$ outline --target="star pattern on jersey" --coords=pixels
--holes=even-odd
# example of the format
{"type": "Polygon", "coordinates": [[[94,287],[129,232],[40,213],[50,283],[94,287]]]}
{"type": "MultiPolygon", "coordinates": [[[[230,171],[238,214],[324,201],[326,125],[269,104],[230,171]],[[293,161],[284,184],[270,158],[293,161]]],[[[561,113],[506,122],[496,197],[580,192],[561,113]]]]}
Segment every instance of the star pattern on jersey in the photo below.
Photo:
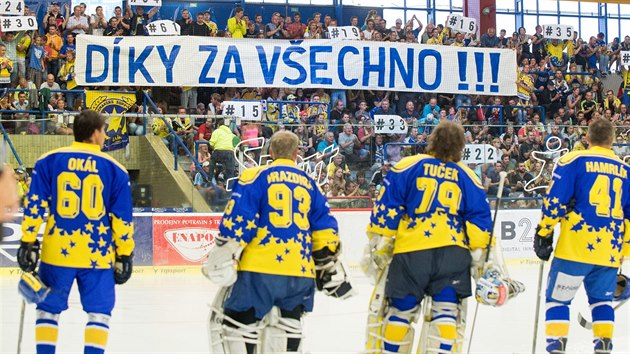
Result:
{"type": "Polygon", "coordinates": [[[97,228],[99,236],[100,235],[106,235],[110,227],[106,226],[102,221],[97,228]]]}

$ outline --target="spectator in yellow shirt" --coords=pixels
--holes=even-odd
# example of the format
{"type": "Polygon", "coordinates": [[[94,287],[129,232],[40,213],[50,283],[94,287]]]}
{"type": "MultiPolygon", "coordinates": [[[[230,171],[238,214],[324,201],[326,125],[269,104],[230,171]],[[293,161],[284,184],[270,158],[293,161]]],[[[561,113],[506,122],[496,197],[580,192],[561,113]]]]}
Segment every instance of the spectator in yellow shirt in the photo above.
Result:
{"type": "Polygon", "coordinates": [[[208,11],[206,11],[203,13],[204,17],[204,22],[208,27],[210,31],[210,36],[216,36],[217,30],[217,26],[210,18],[210,12],[208,11]]]}
{"type": "Polygon", "coordinates": [[[17,42],[16,46],[17,60],[17,67],[18,73],[17,73],[19,77],[26,77],[26,56],[29,50],[31,43],[31,37],[29,32],[23,31],[18,33],[16,38],[17,42]]]}
{"type": "Polygon", "coordinates": [[[242,7],[237,7],[234,11],[234,16],[228,19],[227,25],[228,31],[232,34],[232,38],[244,38],[246,33],[247,29],[246,21],[243,20],[244,11],[242,7]]]}
{"type": "Polygon", "coordinates": [[[6,55],[6,46],[0,43],[0,88],[4,88],[9,86],[11,82],[11,74],[13,70],[13,63],[6,55]]]}

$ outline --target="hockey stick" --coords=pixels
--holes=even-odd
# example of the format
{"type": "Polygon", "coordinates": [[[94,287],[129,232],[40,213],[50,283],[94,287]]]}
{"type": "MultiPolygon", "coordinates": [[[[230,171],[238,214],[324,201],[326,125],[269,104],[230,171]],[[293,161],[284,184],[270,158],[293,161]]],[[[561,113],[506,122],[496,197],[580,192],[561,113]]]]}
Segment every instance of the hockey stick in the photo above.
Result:
{"type": "MultiPolygon", "coordinates": [[[[592,322],[586,320],[582,314],[583,313],[578,313],[578,321],[580,325],[584,328],[588,330],[592,330],[592,322]]],[[[622,306],[629,300],[627,299],[624,300],[619,302],[614,306],[613,310],[615,311],[622,306]]]]}
{"type": "MultiPolygon", "coordinates": [[[[490,232],[490,236],[487,248],[487,251],[484,264],[488,262],[490,254],[492,247],[492,241],[494,237],[494,231],[499,208],[499,205],[501,201],[505,179],[508,174],[504,171],[499,173],[500,178],[498,188],[497,195],[491,229],[490,232]]],[[[471,347],[476,321],[479,306],[479,302],[477,300],[476,304],[472,323],[470,337],[468,344],[467,354],[470,354],[471,347]]]]}
{"type": "Polygon", "coordinates": [[[538,327],[540,311],[540,306],[542,295],[541,296],[542,288],[542,284],[543,278],[545,261],[541,261],[539,272],[538,284],[537,288],[538,292],[537,297],[535,314],[534,329],[532,347],[532,354],[535,354],[536,350],[537,337],[538,331],[538,327]]]}
{"type": "Polygon", "coordinates": [[[20,318],[18,331],[18,333],[17,354],[21,354],[21,347],[23,334],[24,324],[25,311],[26,303],[24,299],[22,299],[21,304],[20,318]]]}

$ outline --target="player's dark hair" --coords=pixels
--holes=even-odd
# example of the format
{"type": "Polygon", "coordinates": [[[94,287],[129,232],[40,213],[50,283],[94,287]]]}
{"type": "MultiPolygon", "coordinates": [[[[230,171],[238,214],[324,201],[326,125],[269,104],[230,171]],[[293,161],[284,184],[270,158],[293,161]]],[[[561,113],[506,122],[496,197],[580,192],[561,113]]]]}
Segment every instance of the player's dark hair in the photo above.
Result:
{"type": "Polygon", "coordinates": [[[85,142],[89,141],[95,131],[100,130],[105,124],[105,119],[103,115],[93,110],[83,110],[75,119],[73,129],[75,141],[80,142],[85,142]]]}
{"type": "Polygon", "coordinates": [[[610,121],[606,119],[598,119],[591,122],[588,127],[588,135],[591,145],[606,146],[610,145],[613,141],[615,136],[615,131],[614,127],[610,121]]]}
{"type": "Polygon", "coordinates": [[[443,121],[435,128],[433,132],[428,138],[429,144],[427,148],[427,153],[445,162],[451,161],[454,162],[458,162],[462,159],[462,154],[465,144],[465,140],[464,131],[461,125],[448,121],[443,121]]]}

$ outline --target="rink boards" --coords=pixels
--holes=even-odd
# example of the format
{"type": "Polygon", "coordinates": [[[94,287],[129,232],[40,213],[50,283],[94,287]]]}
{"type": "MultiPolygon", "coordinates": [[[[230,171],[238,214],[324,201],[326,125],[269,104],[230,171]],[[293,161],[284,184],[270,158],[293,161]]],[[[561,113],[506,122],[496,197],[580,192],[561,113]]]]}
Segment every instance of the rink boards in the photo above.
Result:
{"type": "MultiPolygon", "coordinates": [[[[221,214],[185,213],[135,213],[134,218],[136,247],[134,253],[135,273],[156,275],[198,272],[198,267],[205,259],[207,253],[213,247],[218,231],[221,214]]],[[[506,263],[514,266],[536,264],[537,260],[532,248],[532,243],[534,231],[540,219],[540,211],[536,209],[500,210],[495,227],[495,236],[500,242],[506,263]]],[[[343,244],[343,260],[350,268],[356,270],[362,255],[366,239],[365,232],[370,214],[370,210],[350,211],[333,211],[338,221],[340,234],[343,244]]],[[[0,244],[0,274],[14,274],[17,266],[16,254],[21,236],[20,217],[15,222],[4,224],[5,232],[4,240],[0,244]]],[[[43,224],[39,235],[44,233],[43,224]]]]}

